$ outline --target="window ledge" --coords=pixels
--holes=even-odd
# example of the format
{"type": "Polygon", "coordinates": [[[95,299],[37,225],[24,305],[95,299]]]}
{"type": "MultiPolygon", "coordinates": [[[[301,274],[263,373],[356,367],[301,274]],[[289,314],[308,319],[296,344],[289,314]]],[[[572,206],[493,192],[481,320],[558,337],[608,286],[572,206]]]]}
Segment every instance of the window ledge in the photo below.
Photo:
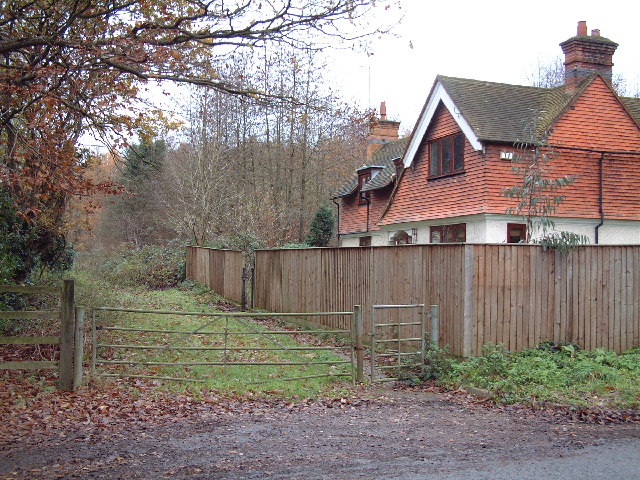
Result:
{"type": "Polygon", "coordinates": [[[428,181],[441,179],[461,175],[466,173],[466,169],[462,169],[457,171],[439,175],[431,176],[428,177],[428,181]]]}

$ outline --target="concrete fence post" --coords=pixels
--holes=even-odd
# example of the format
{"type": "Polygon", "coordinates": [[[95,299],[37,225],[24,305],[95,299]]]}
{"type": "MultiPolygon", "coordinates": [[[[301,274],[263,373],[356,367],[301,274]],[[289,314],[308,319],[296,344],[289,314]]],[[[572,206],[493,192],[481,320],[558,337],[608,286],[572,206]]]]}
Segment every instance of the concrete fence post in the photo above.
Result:
{"type": "Polygon", "coordinates": [[[430,305],[430,344],[438,348],[439,344],[439,305],[430,305]]]}

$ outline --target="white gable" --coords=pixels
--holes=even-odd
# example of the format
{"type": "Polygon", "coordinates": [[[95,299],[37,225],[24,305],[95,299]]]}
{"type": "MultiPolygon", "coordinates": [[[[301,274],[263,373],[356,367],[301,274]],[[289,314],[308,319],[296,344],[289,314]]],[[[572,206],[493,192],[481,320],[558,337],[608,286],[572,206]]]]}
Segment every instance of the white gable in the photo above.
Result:
{"type": "Polygon", "coordinates": [[[474,133],[472,129],[457,108],[440,81],[437,81],[432,93],[429,98],[416,127],[403,161],[405,168],[410,167],[412,163],[427,129],[431,122],[440,100],[450,113],[474,149],[478,151],[483,148],[481,143],[474,133]]]}

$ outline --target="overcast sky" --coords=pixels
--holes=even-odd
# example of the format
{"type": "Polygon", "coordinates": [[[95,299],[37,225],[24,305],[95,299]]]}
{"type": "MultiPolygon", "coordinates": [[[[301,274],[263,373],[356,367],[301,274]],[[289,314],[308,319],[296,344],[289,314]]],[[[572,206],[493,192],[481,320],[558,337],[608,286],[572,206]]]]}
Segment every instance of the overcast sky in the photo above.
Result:
{"type": "Polygon", "coordinates": [[[337,88],[341,88],[346,99],[354,99],[363,107],[378,107],[381,101],[386,101],[389,117],[401,121],[401,132],[412,129],[437,74],[483,80],[526,85],[539,60],[545,62],[563,54],[558,44],[576,34],[578,21],[586,20],[588,32],[599,28],[601,35],[620,44],[613,58],[615,73],[622,73],[634,93],[640,84],[640,2],[612,0],[607,1],[541,0],[530,2],[491,0],[480,1],[460,0],[439,1],[425,0],[401,0],[403,19],[395,29],[398,38],[387,36],[373,40],[371,48],[373,55],[343,51],[330,53],[330,78],[335,78],[337,88]]]}

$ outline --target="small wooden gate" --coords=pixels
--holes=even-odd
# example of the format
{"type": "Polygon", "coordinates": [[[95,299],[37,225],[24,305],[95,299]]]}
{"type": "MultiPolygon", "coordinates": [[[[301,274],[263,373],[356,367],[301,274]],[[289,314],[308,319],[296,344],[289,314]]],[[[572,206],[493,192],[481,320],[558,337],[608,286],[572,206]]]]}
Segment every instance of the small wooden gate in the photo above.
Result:
{"type": "Polygon", "coordinates": [[[0,320],[13,321],[48,319],[60,320],[60,334],[53,336],[0,336],[0,344],[7,345],[60,345],[59,360],[37,361],[29,360],[0,362],[0,369],[22,370],[59,369],[59,387],[63,390],[74,390],[82,383],[82,359],[83,341],[84,309],[76,308],[74,296],[74,280],[63,280],[61,288],[34,286],[0,286],[0,293],[52,295],[60,298],[59,310],[37,311],[0,311],[0,320]]]}

